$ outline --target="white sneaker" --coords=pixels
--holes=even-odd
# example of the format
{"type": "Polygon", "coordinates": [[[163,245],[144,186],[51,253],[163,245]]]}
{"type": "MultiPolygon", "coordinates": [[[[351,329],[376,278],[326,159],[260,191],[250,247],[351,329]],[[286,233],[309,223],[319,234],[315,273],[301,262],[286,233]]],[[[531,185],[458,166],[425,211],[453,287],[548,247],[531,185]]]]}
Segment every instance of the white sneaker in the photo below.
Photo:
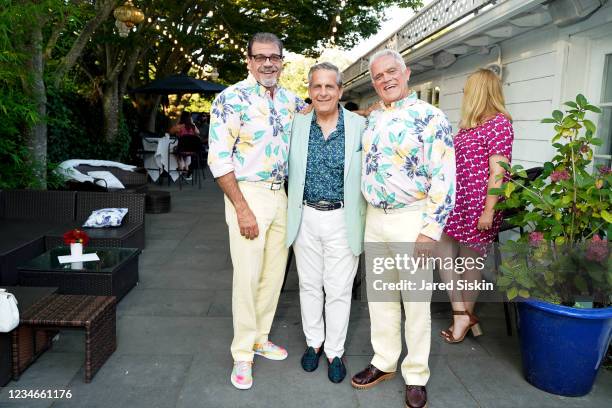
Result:
{"type": "Polygon", "coordinates": [[[255,354],[259,355],[271,360],[277,360],[277,361],[286,359],[289,353],[283,347],[276,345],[270,341],[265,342],[267,343],[259,344],[255,344],[253,348],[255,354]]]}
{"type": "Polygon", "coordinates": [[[244,390],[251,388],[253,383],[252,370],[252,361],[235,361],[231,375],[231,382],[236,388],[244,390]]]}

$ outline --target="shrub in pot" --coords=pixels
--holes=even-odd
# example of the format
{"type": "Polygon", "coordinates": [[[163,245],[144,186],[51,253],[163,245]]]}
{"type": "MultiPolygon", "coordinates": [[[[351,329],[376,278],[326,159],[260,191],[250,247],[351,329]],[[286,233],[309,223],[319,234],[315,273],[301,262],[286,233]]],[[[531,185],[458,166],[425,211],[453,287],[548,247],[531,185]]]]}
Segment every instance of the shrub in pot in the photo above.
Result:
{"type": "Polygon", "coordinates": [[[574,101],[565,102],[567,109],[563,112],[556,110],[541,122],[554,124],[555,134],[552,141],[557,153],[550,162],[544,163],[542,174],[532,181],[528,181],[526,172],[521,165],[510,166],[502,163],[510,175],[499,189],[492,189],[489,193],[502,195],[506,198],[498,204],[498,208],[516,211],[510,222],[526,231],[518,239],[509,241],[502,246],[503,259],[497,284],[510,300],[518,300],[522,359],[525,377],[532,385],[552,393],[569,396],[585,395],[591,390],[599,367],[603,360],[612,336],[612,272],[608,239],[611,235],[612,211],[612,173],[609,167],[592,168],[593,147],[602,144],[595,136],[596,126],[586,116],[588,111],[600,113],[599,109],[589,103],[583,95],[578,95],[574,101]]]}

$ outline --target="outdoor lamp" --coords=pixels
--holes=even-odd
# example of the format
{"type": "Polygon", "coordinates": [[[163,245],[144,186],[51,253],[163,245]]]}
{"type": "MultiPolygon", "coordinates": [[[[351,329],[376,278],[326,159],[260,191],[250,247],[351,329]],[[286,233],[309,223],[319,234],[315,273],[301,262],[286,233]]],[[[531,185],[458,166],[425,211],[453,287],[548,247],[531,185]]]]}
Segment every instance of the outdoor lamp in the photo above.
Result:
{"type": "Polygon", "coordinates": [[[138,8],[134,6],[131,0],[126,0],[124,4],[120,6],[115,9],[113,14],[116,20],[115,24],[118,30],[121,37],[127,37],[131,28],[140,23],[144,20],[144,13],[138,8]]]}

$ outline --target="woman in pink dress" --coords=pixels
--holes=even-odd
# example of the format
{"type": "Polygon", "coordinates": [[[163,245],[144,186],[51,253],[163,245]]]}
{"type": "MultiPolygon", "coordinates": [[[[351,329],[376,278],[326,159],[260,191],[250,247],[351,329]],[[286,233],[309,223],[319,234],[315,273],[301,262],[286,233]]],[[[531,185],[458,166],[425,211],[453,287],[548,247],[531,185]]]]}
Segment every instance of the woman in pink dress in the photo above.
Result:
{"type": "Polygon", "coordinates": [[[502,223],[502,213],[494,208],[500,197],[486,194],[490,188],[501,187],[505,170],[497,163],[502,162],[509,163],[511,159],[512,145],[514,135],[510,116],[505,107],[501,81],[491,70],[481,69],[467,77],[461,111],[460,129],[454,139],[456,159],[456,176],[457,186],[455,207],[449,217],[440,244],[440,256],[445,258],[450,257],[456,260],[454,269],[443,269],[439,272],[444,282],[454,281],[454,288],[449,294],[453,310],[453,324],[449,329],[441,332],[441,336],[449,343],[457,343],[462,341],[470,328],[474,337],[482,334],[477,317],[473,313],[478,290],[458,290],[458,281],[467,282],[480,281],[484,258],[502,223]],[[457,260],[462,257],[463,267],[457,260]],[[472,262],[465,261],[471,257],[472,262]]]}
{"type": "MultiPolygon", "coordinates": [[[[191,113],[187,111],[183,111],[181,115],[178,123],[170,129],[169,133],[173,135],[178,137],[189,136],[199,136],[200,132],[192,120],[191,113]]],[[[179,154],[177,158],[178,170],[181,171],[188,172],[191,161],[191,157],[185,156],[179,154]]]]}

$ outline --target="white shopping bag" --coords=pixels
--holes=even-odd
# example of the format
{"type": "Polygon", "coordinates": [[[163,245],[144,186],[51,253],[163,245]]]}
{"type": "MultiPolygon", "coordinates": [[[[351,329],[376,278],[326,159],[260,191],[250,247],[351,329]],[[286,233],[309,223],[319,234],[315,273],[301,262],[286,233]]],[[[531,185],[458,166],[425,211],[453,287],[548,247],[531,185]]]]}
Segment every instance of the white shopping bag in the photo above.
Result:
{"type": "Polygon", "coordinates": [[[7,333],[11,331],[19,325],[19,314],[17,306],[17,301],[15,297],[10,293],[6,292],[6,289],[0,289],[0,332],[7,333]]]}

